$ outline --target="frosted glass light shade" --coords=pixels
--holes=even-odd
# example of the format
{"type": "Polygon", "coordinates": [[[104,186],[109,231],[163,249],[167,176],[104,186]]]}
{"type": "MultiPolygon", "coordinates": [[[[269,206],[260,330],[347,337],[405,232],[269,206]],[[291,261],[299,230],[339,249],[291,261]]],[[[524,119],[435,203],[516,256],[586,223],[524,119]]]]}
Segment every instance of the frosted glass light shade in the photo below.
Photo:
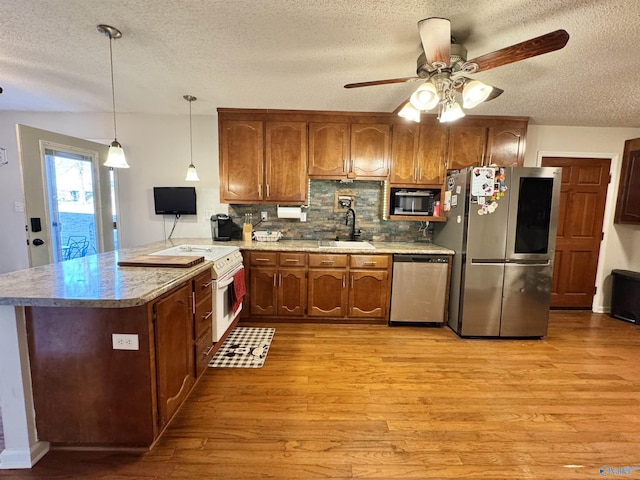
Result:
{"type": "Polygon", "coordinates": [[[466,82],[463,91],[463,105],[465,109],[473,108],[483,102],[489,97],[493,90],[493,87],[485,84],[477,80],[473,80],[467,83],[466,82]]]}
{"type": "Polygon", "coordinates": [[[188,168],[187,173],[185,179],[187,181],[198,181],[200,180],[197,173],[196,168],[193,164],[190,164],[188,168]]]}
{"type": "Polygon", "coordinates": [[[436,87],[432,82],[425,82],[411,95],[410,102],[415,109],[420,110],[430,110],[434,108],[438,105],[439,99],[436,87]]]}
{"type": "Polygon", "coordinates": [[[114,168],[130,168],[126,160],[124,152],[121,145],[115,138],[109,148],[107,159],[103,166],[114,168]]]}
{"type": "Polygon", "coordinates": [[[416,122],[420,122],[421,116],[421,112],[414,107],[410,102],[407,102],[398,113],[400,117],[416,122]]]}
{"type": "Polygon", "coordinates": [[[442,123],[454,121],[465,116],[465,114],[460,106],[457,102],[452,103],[454,104],[449,104],[444,106],[442,111],[440,115],[440,122],[442,123]]]}

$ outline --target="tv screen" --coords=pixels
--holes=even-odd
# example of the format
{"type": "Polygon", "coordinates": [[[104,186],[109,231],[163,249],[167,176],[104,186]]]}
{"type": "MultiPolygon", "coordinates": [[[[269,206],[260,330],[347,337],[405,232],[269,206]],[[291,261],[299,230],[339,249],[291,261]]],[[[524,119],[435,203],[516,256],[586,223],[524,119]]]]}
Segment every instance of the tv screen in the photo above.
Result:
{"type": "Polygon", "coordinates": [[[196,196],[195,187],[154,187],[154,202],[156,214],[165,214],[196,215],[196,196]]]}

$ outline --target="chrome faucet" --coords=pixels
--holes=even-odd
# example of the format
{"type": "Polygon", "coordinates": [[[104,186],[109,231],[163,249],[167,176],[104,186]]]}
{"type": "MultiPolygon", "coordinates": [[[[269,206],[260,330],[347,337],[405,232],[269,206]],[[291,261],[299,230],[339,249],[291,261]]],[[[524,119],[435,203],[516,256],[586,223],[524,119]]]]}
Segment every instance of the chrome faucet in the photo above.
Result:
{"type": "Polygon", "coordinates": [[[345,221],[345,225],[349,225],[349,220],[350,212],[353,216],[353,219],[351,227],[350,235],[349,240],[352,241],[356,241],[359,236],[360,238],[361,232],[360,230],[356,230],[356,217],[355,212],[353,208],[348,208],[346,214],[345,221]]]}

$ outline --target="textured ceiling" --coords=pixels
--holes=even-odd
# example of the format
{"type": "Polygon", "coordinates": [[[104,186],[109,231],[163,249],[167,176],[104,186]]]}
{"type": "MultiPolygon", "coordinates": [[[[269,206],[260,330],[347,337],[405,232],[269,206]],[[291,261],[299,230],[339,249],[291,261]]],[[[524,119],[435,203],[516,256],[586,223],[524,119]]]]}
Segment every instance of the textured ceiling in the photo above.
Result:
{"type": "Polygon", "coordinates": [[[110,112],[109,39],[98,32],[96,26],[102,22],[119,28],[124,36],[113,43],[117,113],[187,114],[186,93],[199,98],[192,106],[193,115],[214,114],[217,107],[366,111],[393,111],[417,86],[416,82],[345,90],[344,83],[413,76],[421,44],[416,23],[426,17],[439,16],[451,19],[453,36],[468,49],[468,59],[556,30],[565,28],[571,37],[565,49],[480,73],[473,77],[506,90],[502,96],[475,109],[472,114],[529,116],[534,124],[555,125],[640,127],[640,27],[640,0],[585,0],[227,0],[0,0],[0,88],[0,110],[71,112],[110,112]]]}

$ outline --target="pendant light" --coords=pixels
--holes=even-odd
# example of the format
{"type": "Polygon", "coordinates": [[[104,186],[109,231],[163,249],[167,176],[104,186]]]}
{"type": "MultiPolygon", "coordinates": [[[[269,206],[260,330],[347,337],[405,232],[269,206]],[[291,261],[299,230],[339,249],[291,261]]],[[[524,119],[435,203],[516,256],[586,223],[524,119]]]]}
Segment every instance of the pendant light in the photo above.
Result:
{"type": "Polygon", "coordinates": [[[199,178],[196,169],[195,165],[193,163],[192,132],[192,122],[191,103],[197,100],[197,98],[193,96],[189,95],[184,95],[183,98],[189,102],[189,124],[190,146],[190,162],[185,179],[187,181],[199,181],[199,178]]]}
{"type": "Polygon", "coordinates": [[[112,44],[114,39],[122,38],[122,33],[116,28],[105,24],[101,24],[97,26],[98,31],[109,38],[110,65],[111,77],[112,101],[114,131],[114,139],[109,148],[107,159],[104,165],[111,168],[129,168],[124,152],[121,145],[117,139],[116,117],[115,100],[114,75],[113,63],[112,44]]]}

